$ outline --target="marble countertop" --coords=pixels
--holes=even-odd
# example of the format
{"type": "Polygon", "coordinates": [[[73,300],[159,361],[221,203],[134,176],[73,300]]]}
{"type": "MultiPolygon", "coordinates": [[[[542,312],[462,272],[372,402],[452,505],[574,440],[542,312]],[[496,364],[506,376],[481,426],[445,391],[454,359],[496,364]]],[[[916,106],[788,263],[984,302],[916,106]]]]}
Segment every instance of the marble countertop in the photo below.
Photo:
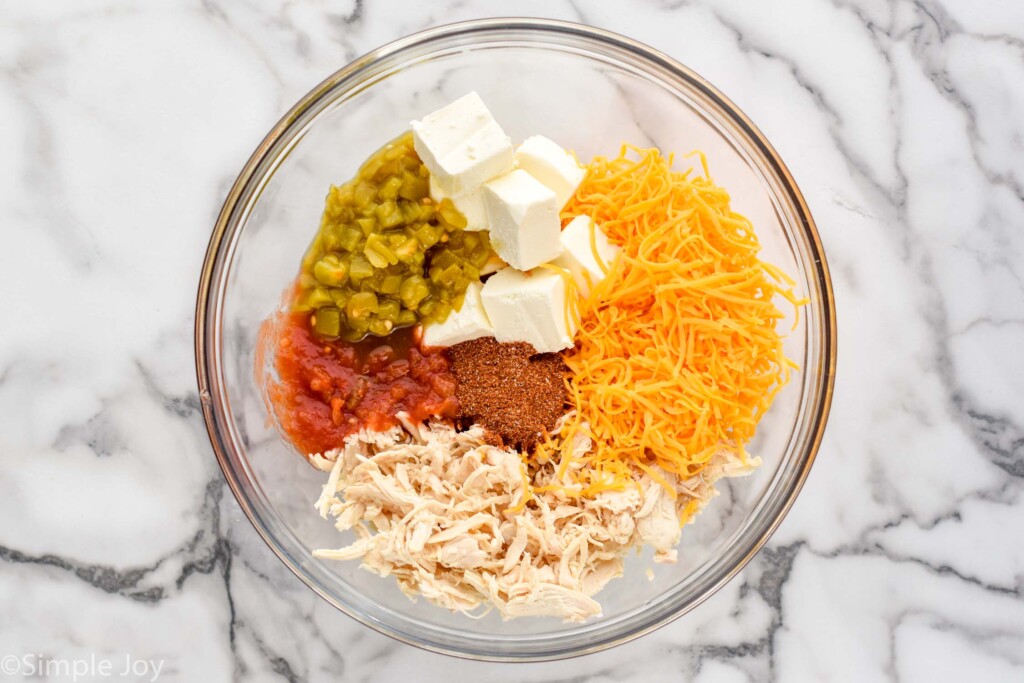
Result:
{"type": "MultiPolygon", "coordinates": [[[[261,680],[428,681],[863,681],[1024,680],[1024,258],[1024,4],[997,0],[840,0],[615,2],[531,1],[503,7],[481,0],[428,3],[363,0],[337,2],[56,0],[0,4],[0,541],[0,681],[31,677],[72,681],[72,671],[37,671],[46,663],[104,658],[127,679],[179,681],[261,680]],[[267,551],[225,487],[202,424],[193,373],[192,320],[198,270],[216,214],[235,175],[262,136],[292,103],[334,69],[380,43],[435,24],[510,12],[580,21],[624,33],[675,56],[720,87],[763,129],[790,166],[816,217],[832,268],[839,318],[839,366],[831,419],[817,463],[797,503],[769,544],[735,580],[695,611],[653,634],[608,652],[563,662],[511,666],[465,662],[413,649],[362,627],[315,597],[267,551]]],[[[94,665],[86,680],[106,680],[94,665]]]]}

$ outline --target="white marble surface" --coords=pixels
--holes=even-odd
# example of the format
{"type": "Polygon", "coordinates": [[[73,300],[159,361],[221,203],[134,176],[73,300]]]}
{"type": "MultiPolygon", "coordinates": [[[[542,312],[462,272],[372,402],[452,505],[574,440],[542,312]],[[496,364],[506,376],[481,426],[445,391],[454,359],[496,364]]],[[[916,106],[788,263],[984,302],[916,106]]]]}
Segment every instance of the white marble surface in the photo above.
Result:
{"type": "Polygon", "coordinates": [[[110,658],[116,675],[130,659],[163,661],[159,680],[532,681],[1024,681],[1024,216],[1024,3],[1004,0],[834,0],[637,2],[525,2],[267,1],[0,0],[0,615],[0,653],[37,661],[110,658]],[[630,35],[673,55],[724,89],[772,139],[808,197],[831,262],[839,314],[839,369],[831,422],[817,463],[796,505],[765,551],[735,580],[695,612],[637,642],[583,659],[532,665],[472,664],[416,650],[363,628],[318,600],[265,549],[223,484],[197,409],[192,350],[192,313],[199,266],[216,213],[233,178],[262,135],[304,91],[345,62],[380,43],[432,24],[511,12],[584,21],[630,35]]]}

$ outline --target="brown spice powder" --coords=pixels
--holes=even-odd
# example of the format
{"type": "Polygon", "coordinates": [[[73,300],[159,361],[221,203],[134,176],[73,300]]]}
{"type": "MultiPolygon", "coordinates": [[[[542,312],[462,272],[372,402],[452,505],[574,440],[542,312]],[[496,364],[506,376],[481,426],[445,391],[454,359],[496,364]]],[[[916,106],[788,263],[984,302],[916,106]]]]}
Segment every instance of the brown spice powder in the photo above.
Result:
{"type": "Polygon", "coordinates": [[[563,379],[567,368],[559,355],[550,353],[538,354],[532,346],[523,342],[499,343],[491,336],[461,343],[447,349],[457,382],[456,395],[461,406],[461,417],[467,422],[479,424],[499,437],[504,445],[527,451],[531,449],[546,431],[551,431],[559,417],[567,412],[567,393],[563,379]]]}

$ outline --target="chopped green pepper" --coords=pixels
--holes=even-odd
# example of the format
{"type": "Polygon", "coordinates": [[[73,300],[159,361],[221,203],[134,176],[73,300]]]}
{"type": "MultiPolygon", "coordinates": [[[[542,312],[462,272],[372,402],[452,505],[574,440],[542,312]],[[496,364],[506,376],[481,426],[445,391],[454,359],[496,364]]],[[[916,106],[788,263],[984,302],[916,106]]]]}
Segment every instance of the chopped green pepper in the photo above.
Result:
{"type": "Polygon", "coordinates": [[[337,308],[329,307],[318,309],[312,316],[314,329],[320,336],[331,338],[335,338],[339,336],[341,331],[341,317],[340,312],[337,308]]]}
{"type": "Polygon", "coordinates": [[[493,254],[486,232],[465,232],[466,219],[448,198],[435,203],[429,196],[429,173],[417,155],[409,132],[382,148],[363,164],[354,180],[330,188],[318,234],[304,256],[293,309],[312,312],[310,325],[322,338],[357,341],[367,335],[388,336],[394,329],[422,322],[440,322],[461,302],[468,283],[479,281],[479,270],[493,254]]]}

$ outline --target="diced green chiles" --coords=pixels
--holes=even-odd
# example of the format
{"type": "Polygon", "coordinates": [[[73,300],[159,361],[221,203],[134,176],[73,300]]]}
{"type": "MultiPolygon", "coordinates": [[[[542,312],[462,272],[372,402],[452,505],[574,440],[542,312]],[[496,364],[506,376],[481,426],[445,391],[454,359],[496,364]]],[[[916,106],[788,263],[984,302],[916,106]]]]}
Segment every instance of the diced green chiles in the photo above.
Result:
{"type": "Polygon", "coordinates": [[[443,233],[443,229],[439,226],[427,224],[422,224],[416,232],[415,235],[424,250],[428,249],[436,244],[443,233]]]}
{"type": "Polygon", "coordinates": [[[385,336],[393,330],[395,324],[391,321],[386,319],[376,318],[378,319],[371,320],[368,326],[368,332],[377,336],[385,336]]]}
{"type": "Polygon", "coordinates": [[[329,307],[319,309],[312,317],[314,329],[320,336],[331,338],[335,338],[339,336],[341,332],[341,317],[340,312],[337,308],[329,307]]]}
{"type": "Polygon", "coordinates": [[[467,219],[458,211],[450,200],[444,200],[440,203],[438,212],[443,222],[452,227],[461,229],[466,227],[467,223],[467,219]]]}
{"type": "Polygon", "coordinates": [[[306,306],[311,309],[315,309],[333,303],[327,288],[316,287],[308,292],[303,300],[306,306]]]}
{"type": "Polygon", "coordinates": [[[396,176],[392,176],[385,181],[380,187],[377,194],[379,198],[387,200],[395,200],[398,196],[399,191],[402,186],[402,179],[396,176]]]}
{"type": "Polygon", "coordinates": [[[408,200],[415,201],[419,200],[427,196],[429,192],[429,182],[413,173],[405,172],[398,191],[398,195],[403,198],[408,200]]]}
{"type": "MultiPolygon", "coordinates": [[[[383,278],[379,287],[379,291],[384,294],[397,294],[399,291],[403,280],[401,275],[388,275],[383,278]]],[[[397,302],[393,302],[397,305],[397,302]]]]}
{"type": "MultiPolygon", "coordinates": [[[[353,252],[365,236],[358,228],[347,226],[341,232],[338,244],[338,249],[343,252],[353,252]]],[[[359,219],[360,222],[368,219],[359,219]]]]}
{"type": "Polygon", "coordinates": [[[378,308],[378,317],[389,321],[393,324],[397,323],[401,309],[399,302],[392,300],[385,300],[379,303],[378,308]]]}
{"type": "Polygon", "coordinates": [[[377,206],[375,212],[380,225],[385,228],[392,228],[402,223],[403,219],[402,213],[395,201],[389,200],[377,206]]]}
{"type": "Polygon", "coordinates": [[[335,288],[331,288],[329,292],[331,299],[335,306],[340,308],[344,308],[348,300],[352,294],[347,288],[337,287],[335,288]]]}
{"type": "Polygon", "coordinates": [[[356,341],[368,335],[386,336],[396,329],[421,322],[441,322],[461,301],[469,283],[479,280],[479,270],[492,254],[486,232],[465,232],[466,220],[448,198],[436,203],[429,198],[429,173],[413,149],[411,134],[407,133],[374,154],[362,167],[354,180],[329,190],[319,231],[303,259],[293,309],[310,312],[311,326],[320,337],[356,341]]]}
{"type": "MultiPolygon", "coordinates": [[[[358,218],[355,222],[362,234],[362,237],[367,237],[377,229],[377,221],[373,218],[358,218]]],[[[351,252],[359,242],[360,238],[358,236],[356,242],[350,247],[345,247],[351,252]]]]}
{"type": "Polygon", "coordinates": [[[412,275],[405,279],[400,288],[399,292],[401,301],[405,307],[411,310],[416,310],[420,302],[431,294],[426,282],[422,276],[416,275],[412,275]]]}
{"type": "Polygon", "coordinates": [[[433,313],[439,303],[435,300],[427,300],[420,305],[419,309],[419,313],[425,317],[429,316],[433,313]]]}
{"type": "Polygon", "coordinates": [[[359,292],[350,297],[346,306],[346,312],[350,321],[356,319],[363,318],[367,318],[372,314],[378,312],[378,301],[376,295],[372,292],[359,292]]]}
{"type": "Polygon", "coordinates": [[[328,254],[316,263],[313,268],[313,273],[316,280],[326,285],[333,286],[338,286],[344,283],[348,277],[349,263],[342,260],[335,254],[328,254]]]}
{"type": "Polygon", "coordinates": [[[365,182],[359,182],[356,186],[353,195],[353,205],[358,208],[366,207],[376,196],[376,189],[371,183],[365,182]]]}
{"type": "Polygon", "coordinates": [[[394,251],[399,260],[405,263],[412,261],[414,256],[418,253],[418,243],[416,239],[412,237],[406,237],[401,243],[394,248],[394,251]]]}
{"type": "Polygon", "coordinates": [[[374,267],[367,259],[360,255],[356,255],[351,258],[349,275],[352,280],[357,281],[370,277],[374,274],[374,267]]]}
{"type": "Polygon", "coordinates": [[[388,266],[397,264],[399,260],[398,257],[391,248],[388,242],[381,233],[373,233],[367,237],[363,252],[369,262],[376,268],[382,269],[388,266]]]}

